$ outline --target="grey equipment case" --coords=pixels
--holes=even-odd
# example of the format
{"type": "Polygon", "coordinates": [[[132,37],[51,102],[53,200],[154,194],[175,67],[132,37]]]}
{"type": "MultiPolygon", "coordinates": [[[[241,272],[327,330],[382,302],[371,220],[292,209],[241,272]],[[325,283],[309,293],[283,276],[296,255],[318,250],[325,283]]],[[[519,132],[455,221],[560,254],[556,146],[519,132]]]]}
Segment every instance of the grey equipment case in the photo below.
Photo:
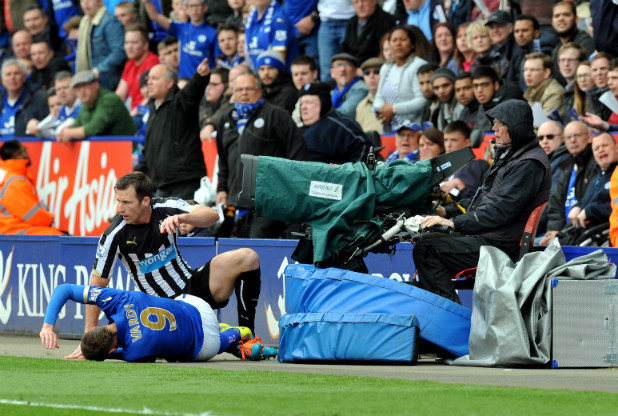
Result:
{"type": "Polygon", "coordinates": [[[618,367],[618,280],[614,279],[590,280],[561,280],[553,278],[551,282],[552,290],[552,325],[553,329],[552,344],[552,367],[618,367]]]}

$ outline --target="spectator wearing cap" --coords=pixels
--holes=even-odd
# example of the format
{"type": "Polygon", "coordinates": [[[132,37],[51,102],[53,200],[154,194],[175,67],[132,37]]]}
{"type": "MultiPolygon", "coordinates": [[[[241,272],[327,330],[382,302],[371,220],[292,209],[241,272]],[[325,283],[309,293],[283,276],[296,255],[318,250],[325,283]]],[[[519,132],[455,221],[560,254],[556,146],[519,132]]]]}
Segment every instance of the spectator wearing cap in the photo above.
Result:
{"type": "Polygon", "coordinates": [[[124,37],[124,47],[128,60],[125,65],[119,84],[115,91],[122,101],[127,102],[129,107],[133,110],[142,102],[143,98],[140,86],[140,75],[159,63],[159,57],[149,50],[149,46],[148,33],[145,27],[139,23],[132,23],[127,26],[124,37]]]}
{"type": "Polygon", "coordinates": [[[57,141],[64,144],[73,139],[82,139],[93,136],[105,136],[109,135],[118,136],[135,134],[136,128],[128,111],[118,96],[114,93],[101,87],[93,71],[85,70],[77,73],[71,80],[70,87],[75,89],[77,97],[81,100],[83,104],[72,126],[63,128],[58,132],[57,141]]]}
{"type": "Polygon", "coordinates": [[[27,124],[31,119],[41,120],[49,114],[48,106],[44,91],[40,89],[31,91],[28,84],[25,70],[19,59],[7,59],[2,64],[2,89],[0,89],[0,137],[5,140],[28,135],[26,130],[27,124]]]}
{"type": "Polygon", "coordinates": [[[257,62],[259,79],[262,85],[262,95],[265,101],[269,102],[284,109],[291,115],[297,101],[297,91],[294,87],[291,76],[285,67],[285,63],[282,56],[279,52],[270,50],[262,53],[258,58],[257,62]]]}
{"type": "Polygon", "coordinates": [[[353,0],[353,4],[356,14],[347,24],[345,36],[341,51],[348,53],[356,57],[359,62],[363,62],[372,57],[378,56],[380,52],[380,39],[394,27],[396,20],[392,15],[386,12],[377,4],[377,0],[353,0]]]}
{"type": "Polygon", "coordinates": [[[431,83],[433,92],[438,98],[440,102],[437,120],[437,126],[440,131],[453,120],[453,112],[457,102],[454,89],[455,75],[449,68],[437,68],[434,72],[431,78],[431,83]]]}
{"type": "Polygon", "coordinates": [[[378,119],[384,124],[384,133],[393,131],[406,119],[417,123],[421,122],[426,101],[421,89],[417,73],[420,67],[427,63],[425,60],[415,55],[415,34],[406,26],[396,26],[390,34],[389,41],[394,60],[383,65],[380,71],[380,81],[374,102],[374,106],[378,119]]]}
{"type": "Polygon", "coordinates": [[[502,10],[495,10],[490,16],[486,23],[489,28],[489,34],[493,44],[491,53],[495,58],[497,67],[500,69],[499,74],[499,78],[504,78],[508,72],[509,64],[512,59],[512,55],[514,51],[513,23],[511,15],[507,12],[502,10]]]}
{"type": "Polygon", "coordinates": [[[255,6],[250,12],[246,20],[245,27],[245,51],[247,64],[253,69],[258,69],[257,60],[261,53],[268,50],[274,50],[281,53],[287,69],[298,54],[298,50],[293,26],[289,18],[284,11],[283,7],[276,0],[255,0],[254,4],[255,6]]]}
{"type": "MultiPolygon", "coordinates": [[[[244,73],[233,79],[234,107],[222,116],[217,125],[218,177],[216,204],[222,203],[224,207],[247,208],[237,206],[239,192],[242,188],[242,173],[241,154],[281,157],[293,160],[307,160],[307,145],[299,129],[289,114],[284,110],[263,100],[262,91],[258,84],[258,79],[251,73],[244,73]]],[[[239,227],[238,237],[261,238],[278,238],[287,225],[283,222],[263,217],[253,217],[249,213],[244,225],[239,227]]]]}
{"type": "Polygon", "coordinates": [[[121,23],[103,5],[103,0],[95,0],[82,3],[82,8],[85,13],[80,22],[77,46],[75,67],[77,72],[91,69],[103,89],[115,91],[121,76],[126,58],[124,47],[124,30],[121,23]]]}
{"type": "Polygon", "coordinates": [[[308,159],[312,161],[339,164],[364,161],[372,144],[363,132],[359,124],[349,117],[338,113],[333,107],[328,86],[322,83],[312,83],[304,86],[299,92],[301,104],[301,115],[304,126],[301,130],[307,143],[308,153],[308,159]]]}
{"type": "Polygon", "coordinates": [[[377,118],[375,113],[372,109],[374,100],[378,87],[380,79],[380,69],[385,62],[380,58],[369,58],[361,64],[361,69],[363,73],[363,79],[368,88],[368,93],[366,97],[358,103],[356,110],[356,120],[364,132],[376,132],[380,134],[383,132],[383,126],[377,118]]]}
{"type": "Polygon", "coordinates": [[[357,74],[359,64],[357,58],[347,53],[340,53],[333,56],[331,63],[331,77],[335,80],[336,85],[332,92],[332,103],[336,110],[345,115],[354,118],[357,105],[368,93],[368,88],[364,82],[357,74]]]}
{"type": "Polygon", "coordinates": [[[408,120],[404,120],[402,124],[396,129],[396,150],[390,153],[386,159],[386,163],[390,163],[396,160],[401,159],[407,160],[413,163],[417,162],[419,159],[419,140],[422,128],[418,123],[414,123],[408,120]]]}
{"type": "Polygon", "coordinates": [[[536,102],[540,103],[546,115],[550,115],[556,108],[563,117],[563,102],[565,90],[555,79],[551,77],[553,68],[553,62],[549,56],[543,53],[538,52],[527,55],[524,64],[524,77],[528,89],[524,95],[524,97],[531,106],[536,102]]]}

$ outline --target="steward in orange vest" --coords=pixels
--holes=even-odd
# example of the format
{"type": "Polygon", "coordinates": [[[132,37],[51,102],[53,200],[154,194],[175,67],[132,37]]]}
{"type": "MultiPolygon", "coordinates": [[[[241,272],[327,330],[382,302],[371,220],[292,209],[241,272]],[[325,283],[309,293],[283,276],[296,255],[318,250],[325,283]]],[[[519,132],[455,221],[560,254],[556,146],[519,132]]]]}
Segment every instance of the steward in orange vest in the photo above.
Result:
{"type": "Polygon", "coordinates": [[[0,234],[52,235],[60,235],[64,234],[58,229],[51,227],[54,217],[40,202],[34,183],[27,173],[27,168],[31,163],[26,149],[18,140],[10,140],[0,147],[0,206],[0,234]]]}

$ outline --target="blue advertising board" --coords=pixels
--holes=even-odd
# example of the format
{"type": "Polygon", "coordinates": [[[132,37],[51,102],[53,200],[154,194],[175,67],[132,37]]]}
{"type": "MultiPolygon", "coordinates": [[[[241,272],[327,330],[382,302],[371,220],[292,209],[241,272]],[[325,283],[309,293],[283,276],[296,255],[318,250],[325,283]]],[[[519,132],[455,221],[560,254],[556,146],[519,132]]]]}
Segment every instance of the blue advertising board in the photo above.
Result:
{"type": "MultiPolygon", "coordinates": [[[[39,334],[47,305],[55,288],[62,283],[88,284],[98,241],[97,237],[33,236],[0,236],[0,334],[39,334]]],[[[288,264],[294,263],[291,257],[298,241],[292,240],[269,240],[190,238],[181,238],[178,243],[183,256],[193,268],[199,268],[217,254],[247,246],[256,251],[260,257],[262,286],[256,317],[256,332],[267,344],[277,344],[279,335],[279,321],[285,310],[286,299],[284,270],[288,264]]],[[[401,243],[394,254],[369,254],[365,259],[371,274],[402,282],[411,281],[415,270],[412,258],[413,244],[401,243]]],[[[79,338],[84,331],[84,306],[70,302],[62,310],[56,327],[61,336],[79,338]]],[[[137,290],[130,276],[121,263],[117,261],[110,280],[110,287],[126,290],[137,290]]],[[[219,320],[231,324],[237,324],[236,299],[234,295],[225,308],[218,310],[219,320]]],[[[568,260],[588,253],[596,248],[578,247],[562,247],[568,260]]],[[[459,291],[464,306],[471,307],[471,291],[459,291]]],[[[612,262],[618,261],[618,249],[604,248],[612,262]]]]}

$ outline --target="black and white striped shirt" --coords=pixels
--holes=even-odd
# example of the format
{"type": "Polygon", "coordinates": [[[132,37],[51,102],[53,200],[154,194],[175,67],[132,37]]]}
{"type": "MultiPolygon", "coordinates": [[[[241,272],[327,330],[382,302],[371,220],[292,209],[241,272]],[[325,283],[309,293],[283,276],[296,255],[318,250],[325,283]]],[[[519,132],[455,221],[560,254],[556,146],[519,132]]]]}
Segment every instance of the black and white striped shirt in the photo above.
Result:
{"type": "Polygon", "coordinates": [[[181,256],[177,244],[177,234],[161,234],[160,229],[161,223],[169,216],[191,212],[193,207],[183,200],[175,198],[153,198],[151,204],[152,210],[150,222],[146,224],[127,224],[121,215],[117,215],[101,237],[98,245],[92,273],[108,280],[112,275],[115,262],[119,258],[141,291],[156,296],[172,298],[182,294],[193,272],[191,268],[181,256]]]}

